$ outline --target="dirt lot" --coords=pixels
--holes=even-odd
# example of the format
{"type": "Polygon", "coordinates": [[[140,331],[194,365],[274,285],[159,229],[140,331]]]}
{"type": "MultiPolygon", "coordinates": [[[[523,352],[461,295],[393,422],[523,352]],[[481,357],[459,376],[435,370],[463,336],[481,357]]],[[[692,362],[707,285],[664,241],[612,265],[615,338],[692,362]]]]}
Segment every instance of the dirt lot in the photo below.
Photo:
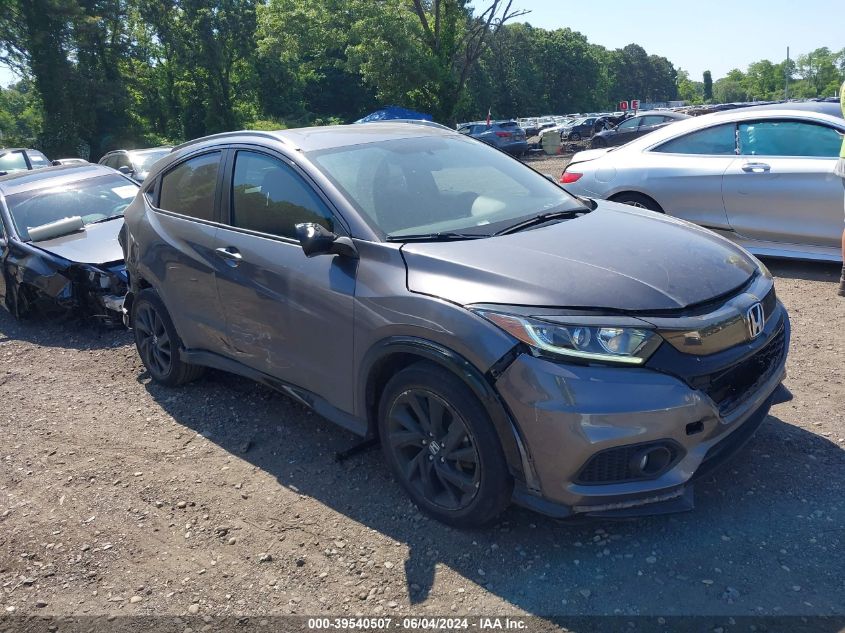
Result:
{"type": "Polygon", "coordinates": [[[564,618],[587,614],[719,616],[845,614],[845,566],[845,366],[845,300],[834,298],[836,266],[770,262],[780,295],[791,312],[794,330],[787,383],[796,400],[778,407],[737,460],[697,487],[697,508],[690,513],[624,522],[560,523],[514,507],[490,529],[472,532],[453,531],[420,515],[394,484],[376,449],[336,464],[332,454],[353,444],[354,438],[283,396],[251,382],[218,372],[177,391],[150,384],[127,333],[71,323],[17,322],[0,310],[0,421],[0,614],[196,614],[200,616],[283,614],[555,614],[564,618]]]}

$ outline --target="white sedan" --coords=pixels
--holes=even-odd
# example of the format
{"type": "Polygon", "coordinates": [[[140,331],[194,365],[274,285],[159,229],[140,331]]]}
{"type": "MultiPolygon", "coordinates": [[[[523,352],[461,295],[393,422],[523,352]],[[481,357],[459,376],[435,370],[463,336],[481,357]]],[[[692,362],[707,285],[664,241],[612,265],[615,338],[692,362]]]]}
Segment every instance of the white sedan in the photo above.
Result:
{"type": "Polygon", "coordinates": [[[843,181],[833,173],[845,131],[845,119],[805,110],[767,110],[739,109],[697,117],[670,125],[617,148],[589,150],[576,154],[561,176],[561,184],[573,194],[631,204],[691,221],[728,237],[756,255],[837,261],[841,261],[841,239],[843,227],[843,181]]]}

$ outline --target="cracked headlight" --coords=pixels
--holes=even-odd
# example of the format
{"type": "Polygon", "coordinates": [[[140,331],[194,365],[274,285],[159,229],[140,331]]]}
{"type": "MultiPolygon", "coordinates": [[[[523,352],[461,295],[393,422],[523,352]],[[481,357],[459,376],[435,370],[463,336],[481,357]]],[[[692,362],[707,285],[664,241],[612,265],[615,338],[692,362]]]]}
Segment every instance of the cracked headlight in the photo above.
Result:
{"type": "Polygon", "coordinates": [[[655,332],[646,328],[638,327],[579,324],[577,317],[572,317],[572,323],[561,324],[523,316],[485,310],[475,310],[475,312],[541,354],[582,359],[588,361],[620,363],[639,365],[647,360],[660,344],[661,339],[655,332]]]}

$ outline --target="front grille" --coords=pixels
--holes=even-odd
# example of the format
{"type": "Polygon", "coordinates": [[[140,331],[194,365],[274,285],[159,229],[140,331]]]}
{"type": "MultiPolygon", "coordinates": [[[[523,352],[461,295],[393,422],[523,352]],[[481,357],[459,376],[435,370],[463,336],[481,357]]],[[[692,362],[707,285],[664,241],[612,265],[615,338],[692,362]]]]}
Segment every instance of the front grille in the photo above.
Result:
{"type": "Polygon", "coordinates": [[[661,471],[664,472],[678,461],[681,451],[676,444],[670,441],[644,443],[629,445],[604,450],[594,455],[576,476],[575,481],[582,484],[606,484],[651,478],[633,470],[632,463],[635,455],[650,446],[659,446],[667,448],[671,454],[671,458],[666,468],[661,471]]]}
{"type": "Polygon", "coordinates": [[[737,408],[748,396],[752,394],[764,383],[769,380],[780,365],[786,352],[786,330],[782,327],[769,343],[751,356],[733,366],[710,375],[698,378],[695,382],[706,383],[704,391],[719,407],[720,414],[727,415],[737,408]]]}

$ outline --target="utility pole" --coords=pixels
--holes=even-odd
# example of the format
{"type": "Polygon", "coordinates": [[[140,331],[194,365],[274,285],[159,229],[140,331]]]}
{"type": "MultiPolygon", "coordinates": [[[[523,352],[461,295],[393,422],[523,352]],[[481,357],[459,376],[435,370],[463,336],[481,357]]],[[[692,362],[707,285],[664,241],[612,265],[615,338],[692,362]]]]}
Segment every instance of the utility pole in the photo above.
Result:
{"type": "Polygon", "coordinates": [[[784,100],[789,100],[789,84],[790,54],[789,47],[787,47],[787,56],[784,71],[785,88],[784,91],[784,100]]]}

